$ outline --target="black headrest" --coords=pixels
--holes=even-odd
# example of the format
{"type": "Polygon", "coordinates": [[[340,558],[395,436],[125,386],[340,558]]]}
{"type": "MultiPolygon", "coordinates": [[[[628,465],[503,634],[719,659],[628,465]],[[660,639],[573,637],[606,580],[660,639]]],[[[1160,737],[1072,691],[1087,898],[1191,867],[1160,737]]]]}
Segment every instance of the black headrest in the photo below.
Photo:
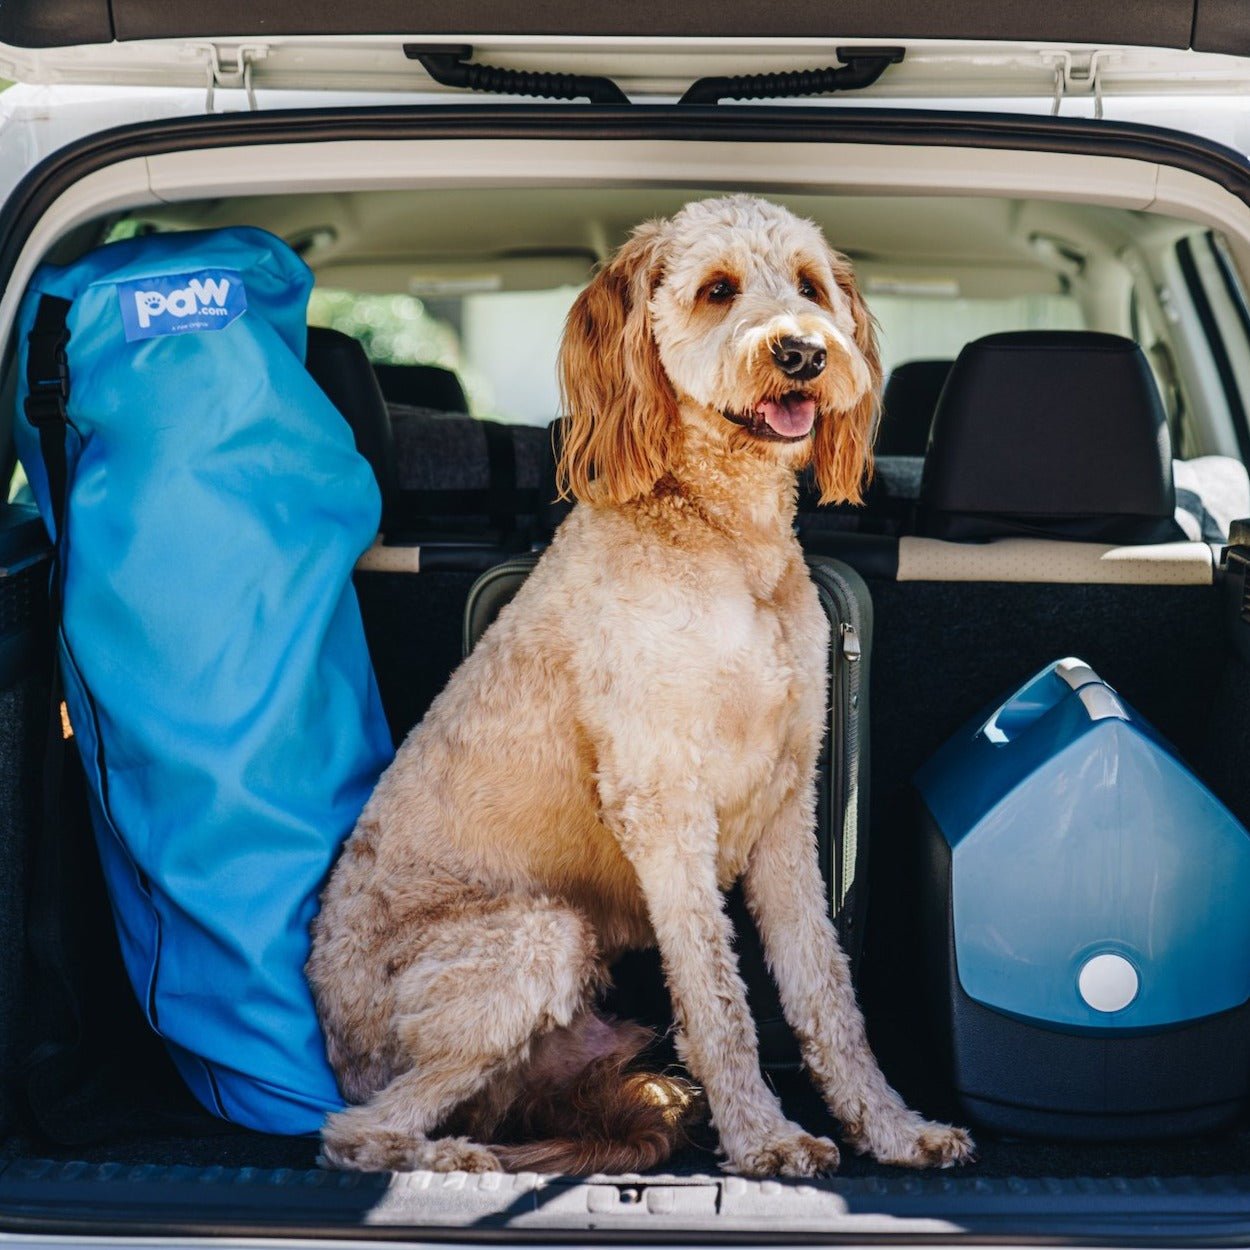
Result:
{"type": "Polygon", "coordinates": [[[373,467],[382,497],[382,530],[386,530],[393,516],[398,493],[396,458],[389,412],[370,363],[361,344],[348,335],[328,328],[309,327],[306,361],[306,369],[351,426],[358,451],[373,467]]]}
{"type": "Polygon", "coordinates": [[[950,372],[935,413],[920,492],[919,527],[922,534],[957,540],[1023,535],[1121,543],[1148,543],[1183,538],[1176,521],[1170,438],[1162,403],[1144,355],[1133,340],[1100,332],[1025,331],[990,335],[964,347],[950,372]]]}
{"type": "Polygon", "coordinates": [[[897,366],[891,371],[883,394],[881,423],[875,447],[876,454],[882,456],[924,456],[932,420],[941,391],[954,362],[948,359],[910,360],[897,366]]]}
{"type": "Polygon", "coordinates": [[[378,380],[383,394],[389,403],[446,412],[465,413],[469,411],[466,395],[456,374],[452,370],[430,365],[412,365],[380,364],[375,366],[378,380]]]}

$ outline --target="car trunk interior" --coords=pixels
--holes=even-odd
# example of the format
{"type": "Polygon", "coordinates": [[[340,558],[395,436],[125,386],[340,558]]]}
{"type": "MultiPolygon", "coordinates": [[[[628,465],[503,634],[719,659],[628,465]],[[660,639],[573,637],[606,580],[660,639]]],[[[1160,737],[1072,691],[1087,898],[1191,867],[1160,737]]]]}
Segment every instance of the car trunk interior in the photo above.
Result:
{"type": "MultiPolygon", "coordinates": [[[[1190,588],[870,582],[874,601],[872,893],[861,992],[875,1047],[889,1075],[915,1103],[931,1114],[952,1114],[936,1056],[941,1047],[925,1017],[914,917],[915,815],[907,784],[911,771],[964,720],[1024,674],[1065,653],[1084,657],[1174,741],[1200,774],[1243,821],[1250,821],[1250,782],[1243,764],[1250,750],[1250,667],[1229,634],[1250,632],[1219,586],[1190,588]]],[[[30,1129],[30,1107],[11,1088],[6,1097],[0,1185],[19,1209],[28,1184],[61,1179],[64,1201],[86,1204],[80,1216],[116,1201],[133,1218],[146,1182],[177,1180],[192,1210],[205,1196],[198,1183],[259,1184],[259,1168],[298,1199],[316,1162],[317,1143],[310,1139],[267,1136],[228,1126],[195,1106],[143,1021],[125,983],[88,843],[83,842],[81,951],[93,991],[85,1030],[93,1039],[94,1062],[81,1073],[78,1097],[53,1118],[59,1142],[30,1129]],[[30,1160],[63,1161],[73,1166],[59,1170],[30,1160]]],[[[1176,1195],[1165,1183],[1184,1180],[1180,1193],[1239,1194],[1250,1176],[1250,1127],[1240,1124],[1223,1133],[1190,1139],[1080,1144],[978,1137],[979,1161],[956,1174],[921,1178],[848,1155],[838,1178],[791,1187],[796,1219],[836,1230],[836,1213],[811,1206],[820,1197],[856,1197],[856,1210],[902,1220],[899,1203],[916,1218],[928,1193],[934,1213],[963,1208],[963,1220],[1010,1219],[1010,1194],[1021,1217],[1043,1198],[1067,1200],[1094,1181],[1108,1181],[1104,1202],[1134,1179],[1150,1182],[1155,1199],[1176,1195]]],[[[39,672],[5,693],[3,798],[8,831],[3,858],[3,1040],[11,1075],[26,1022],[37,1017],[41,982],[21,961],[25,842],[39,835],[37,803],[47,689],[39,672]]],[[[440,618],[447,634],[440,665],[432,646],[425,682],[431,691],[445,678],[458,647],[463,597],[474,574],[444,573],[403,579],[413,585],[369,587],[362,596],[371,630],[435,639],[440,618]]],[[[495,1191],[464,1195],[450,1213],[439,1185],[428,1206],[400,1181],[404,1201],[377,1219],[509,1222],[495,1191]]],[[[618,1009],[662,1024],[665,1013],[657,966],[639,956],[617,968],[618,1009]]],[[[809,1128],[837,1132],[803,1075],[782,1072],[773,1078],[790,1114],[809,1128]]],[[[722,1186],[711,1136],[699,1131],[668,1172],[722,1186]]],[[[381,1203],[381,1192],[353,1181],[319,1217],[334,1223],[381,1203]]],[[[294,1218],[279,1196],[276,1208],[249,1219],[294,1218]]]]}
{"type": "MultiPolygon", "coordinates": [[[[260,1135],[218,1121],[196,1105],[143,1020],[126,981],[85,817],[82,781],[71,767],[58,790],[73,827],[72,958],[87,994],[79,1022],[90,1059],[66,1077],[75,1097],[44,1106],[22,1071],[48,999],[46,972],[28,958],[33,847],[40,840],[49,709],[46,572],[35,521],[13,514],[3,535],[0,620],[10,682],[0,693],[0,1157],[0,1210],[22,1228],[247,1229],[376,1233],[406,1227],[483,1232],[605,1229],[641,1236],[670,1229],[717,1236],[739,1231],[837,1236],[899,1232],[936,1237],[1028,1227],[1083,1211],[1083,1230],[1115,1231],[1117,1217],[1148,1208],[1176,1228],[1207,1211],[1235,1212],[1250,1189],[1250,1122],[1203,1137],[1079,1143],[978,1136],[978,1162],[955,1173],[916,1175],[846,1154],[838,1177],[812,1182],[741,1183],[720,1173],[711,1132],[699,1129],[664,1177],[568,1180],[341,1176],[316,1169],[317,1140],[260,1135]]],[[[926,1114],[957,1117],[927,1001],[918,915],[922,868],[913,773],[962,723],[1058,656],[1079,656],[1137,707],[1242,822],[1250,826],[1250,585],[1220,572],[1206,585],[904,579],[860,560],[873,599],[869,908],[859,986],[873,1044],[890,1079],[926,1114]]],[[[317,273],[319,291],[423,297],[432,309],[481,293],[573,292],[633,224],[728,183],[707,179],[685,184],[339,192],[186,197],[98,215],[62,237],[53,253],[61,262],[110,237],[247,223],[270,229],[291,243],[317,273]]],[[[1128,334],[1133,274],[1200,226],[1180,217],[1111,203],[1011,195],[874,194],[866,188],[761,188],[816,221],[855,262],[869,302],[880,301],[883,328],[903,342],[910,330],[902,300],[926,293],[995,300],[1008,325],[977,325],[972,336],[1034,324],[1086,326],[1128,334]]],[[[356,579],[371,653],[395,741],[418,720],[461,658],[466,595],[484,567],[546,540],[541,515],[501,540],[484,539],[467,555],[445,532],[410,539],[421,551],[420,571],[362,569],[356,579]]],[[[613,1009],[666,1028],[667,1004],[656,960],[632,955],[616,969],[613,1009]]],[[[480,385],[469,377],[470,403],[547,436],[544,391],[515,395],[485,366],[480,385]]],[[[423,444],[398,447],[402,490],[463,488],[450,443],[439,462],[423,444]]],[[[811,1130],[838,1132],[801,1071],[771,1075],[789,1113],[811,1130]]],[[[832,509],[813,544],[862,528],[852,509],[832,509]]],[[[911,501],[883,497],[879,535],[896,539],[911,501]]],[[[885,459],[882,480],[919,473],[918,458],[885,459]]],[[[535,469],[536,511],[548,505],[549,480],[535,469]]],[[[1191,411],[1193,450],[1215,450],[1191,411]]],[[[475,543],[496,518],[475,519],[475,543]]]]}

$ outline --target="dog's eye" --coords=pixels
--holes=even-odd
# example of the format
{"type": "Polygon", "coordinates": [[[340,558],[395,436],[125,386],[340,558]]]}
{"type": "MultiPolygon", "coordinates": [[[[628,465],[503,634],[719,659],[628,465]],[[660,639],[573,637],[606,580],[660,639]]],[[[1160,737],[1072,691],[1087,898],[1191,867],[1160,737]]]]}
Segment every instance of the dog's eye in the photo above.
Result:
{"type": "Polygon", "coordinates": [[[738,289],[735,283],[729,279],[723,278],[715,281],[706,289],[706,295],[709,301],[716,303],[726,303],[733,299],[738,293],[738,289]]]}
{"type": "Polygon", "coordinates": [[[815,284],[808,278],[804,277],[799,279],[798,288],[798,293],[804,298],[811,300],[815,300],[819,298],[819,291],[815,284]]]}

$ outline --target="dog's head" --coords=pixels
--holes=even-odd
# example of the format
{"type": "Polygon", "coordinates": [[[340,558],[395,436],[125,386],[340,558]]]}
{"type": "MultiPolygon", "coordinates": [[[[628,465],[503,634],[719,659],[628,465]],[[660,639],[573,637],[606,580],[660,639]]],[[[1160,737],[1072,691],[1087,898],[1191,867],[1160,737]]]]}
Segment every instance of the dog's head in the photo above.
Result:
{"type": "Polygon", "coordinates": [[[860,502],[871,464],[881,376],[873,322],[855,284],[849,261],[829,246],[817,227],[781,207],[746,195],[692,202],[670,219],[644,223],[580,295],[570,312],[560,353],[560,376],[567,426],[559,470],[562,488],[580,499],[617,503],[644,495],[668,472],[688,428],[696,426],[736,454],[767,458],[797,468],[812,462],[823,502],[860,502]]]}

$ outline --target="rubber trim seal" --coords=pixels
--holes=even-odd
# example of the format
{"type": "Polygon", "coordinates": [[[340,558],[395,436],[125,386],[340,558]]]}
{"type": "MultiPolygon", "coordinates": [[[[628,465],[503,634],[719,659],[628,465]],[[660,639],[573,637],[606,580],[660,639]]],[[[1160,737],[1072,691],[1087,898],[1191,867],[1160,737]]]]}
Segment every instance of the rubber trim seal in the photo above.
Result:
{"type": "Polygon", "coordinates": [[[1247,436],[1247,415],[1229,354],[1208,296],[1196,267],[1191,240],[1186,236],[1176,246],[1177,257],[1187,291],[1192,302],[1218,374],[1237,439],[1242,461],[1250,461],[1250,440],[1247,436]]]}
{"type": "MultiPolygon", "coordinates": [[[[1246,305],[1247,296],[1237,275],[1233,272],[1228,259],[1221,248],[1216,245],[1213,233],[1208,231],[1206,239],[1219,271],[1227,297],[1234,311],[1247,342],[1250,343],[1250,309],[1246,305]]],[[[1235,431],[1242,460],[1250,462],[1250,420],[1243,411],[1241,423],[1235,423],[1235,431]]]]}

